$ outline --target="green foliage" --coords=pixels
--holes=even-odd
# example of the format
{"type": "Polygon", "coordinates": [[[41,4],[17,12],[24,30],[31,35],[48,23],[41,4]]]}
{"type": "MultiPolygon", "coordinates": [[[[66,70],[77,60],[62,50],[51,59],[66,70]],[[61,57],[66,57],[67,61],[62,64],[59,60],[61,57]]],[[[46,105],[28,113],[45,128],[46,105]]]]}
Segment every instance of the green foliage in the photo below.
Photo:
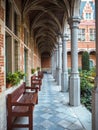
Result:
{"type": "Polygon", "coordinates": [[[37,71],[41,70],[40,69],[40,67],[37,67],[37,71]]]}
{"type": "Polygon", "coordinates": [[[16,85],[20,82],[21,78],[22,80],[23,78],[26,74],[25,73],[21,71],[18,71],[13,73],[9,72],[7,73],[6,78],[6,82],[10,84],[11,84],[13,85],[11,86],[16,85]]]}
{"type": "Polygon", "coordinates": [[[27,75],[22,71],[18,71],[16,72],[21,80],[22,79],[25,78],[23,77],[27,75]]]}
{"type": "Polygon", "coordinates": [[[71,68],[68,68],[68,74],[72,73],[71,72],[71,68]]]}
{"type": "Polygon", "coordinates": [[[13,85],[17,85],[20,81],[20,79],[17,73],[13,73],[9,72],[8,74],[7,72],[6,81],[6,82],[12,84],[13,85]]]}
{"type": "Polygon", "coordinates": [[[32,68],[31,70],[31,74],[34,74],[36,70],[37,69],[32,68]]]}
{"type": "Polygon", "coordinates": [[[85,51],[82,56],[82,70],[89,70],[90,67],[89,62],[89,55],[87,51],[85,51]]]}
{"type": "Polygon", "coordinates": [[[93,70],[88,71],[84,70],[80,72],[80,80],[81,94],[81,103],[85,105],[87,108],[88,109],[91,111],[91,101],[92,97],[91,94],[92,96],[92,91],[94,84],[92,86],[92,81],[90,81],[90,77],[93,78],[93,82],[94,81],[94,77],[92,77],[92,72],[93,70]]]}

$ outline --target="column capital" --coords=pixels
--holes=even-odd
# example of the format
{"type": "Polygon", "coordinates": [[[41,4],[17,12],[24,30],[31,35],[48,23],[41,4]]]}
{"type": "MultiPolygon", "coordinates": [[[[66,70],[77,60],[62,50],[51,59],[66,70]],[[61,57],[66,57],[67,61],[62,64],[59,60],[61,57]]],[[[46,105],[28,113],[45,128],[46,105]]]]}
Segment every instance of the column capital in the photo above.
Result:
{"type": "Polygon", "coordinates": [[[66,41],[68,37],[68,35],[67,34],[63,34],[61,35],[62,41],[62,42],[66,41]]]}
{"type": "Polygon", "coordinates": [[[80,22],[80,18],[78,17],[70,17],[68,20],[68,22],[70,26],[70,28],[78,28],[80,22]]]}

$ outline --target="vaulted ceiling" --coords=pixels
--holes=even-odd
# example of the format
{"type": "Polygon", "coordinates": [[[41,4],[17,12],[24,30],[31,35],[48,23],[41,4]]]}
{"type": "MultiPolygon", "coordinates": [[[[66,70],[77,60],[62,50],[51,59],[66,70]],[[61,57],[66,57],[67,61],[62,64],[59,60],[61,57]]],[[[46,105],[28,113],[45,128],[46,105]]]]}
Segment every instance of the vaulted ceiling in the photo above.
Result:
{"type": "Polygon", "coordinates": [[[23,18],[28,17],[29,21],[30,29],[32,36],[34,39],[37,45],[40,52],[41,53],[46,53],[46,52],[50,54],[53,50],[55,47],[57,43],[57,35],[59,32],[63,32],[64,28],[65,20],[66,22],[67,18],[71,16],[73,12],[73,8],[75,1],[80,1],[78,0],[21,0],[23,9],[22,7],[23,18]]]}

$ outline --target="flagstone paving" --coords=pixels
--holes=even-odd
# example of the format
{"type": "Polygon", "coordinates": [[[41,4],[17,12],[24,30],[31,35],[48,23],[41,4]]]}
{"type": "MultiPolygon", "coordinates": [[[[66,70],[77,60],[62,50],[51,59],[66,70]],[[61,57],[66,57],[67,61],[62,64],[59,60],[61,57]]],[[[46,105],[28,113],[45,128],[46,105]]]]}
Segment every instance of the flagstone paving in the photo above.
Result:
{"type": "Polygon", "coordinates": [[[68,93],[64,93],[60,92],[60,90],[52,76],[53,75],[47,74],[45,74],[44,77],[43,82],[42,89],[39,93],[39,101],[38,105],[36,105],[34,112],[34,130],[91,130],[91,114],[85,107],[81,105],[78,107],[73,107],[69,105],[69,101],[68,97],[69,97],[68,93]]]}

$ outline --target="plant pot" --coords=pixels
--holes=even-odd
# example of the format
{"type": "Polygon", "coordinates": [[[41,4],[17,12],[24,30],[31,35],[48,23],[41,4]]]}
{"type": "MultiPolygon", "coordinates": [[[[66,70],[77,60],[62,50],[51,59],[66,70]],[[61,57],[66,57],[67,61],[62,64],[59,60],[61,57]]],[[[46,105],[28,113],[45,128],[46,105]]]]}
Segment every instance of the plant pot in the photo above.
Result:
{"type": "Polygon", "coordinates": [[[6,88],[8,88],[12,87],[12,84],[10,83],[6,83],[6,88]]]}

